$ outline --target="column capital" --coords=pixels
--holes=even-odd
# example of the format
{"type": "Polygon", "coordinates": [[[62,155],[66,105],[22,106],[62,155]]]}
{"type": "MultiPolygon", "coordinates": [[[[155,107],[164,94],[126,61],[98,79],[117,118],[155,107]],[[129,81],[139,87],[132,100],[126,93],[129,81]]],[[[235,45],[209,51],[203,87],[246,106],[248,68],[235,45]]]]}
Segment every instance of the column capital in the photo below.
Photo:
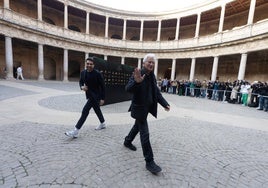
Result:
{"type": "Polygon", "coordinates": [[[10,39],[14,38],[10,35],[5,35],[5,38],[12,38],[10,39]]]}

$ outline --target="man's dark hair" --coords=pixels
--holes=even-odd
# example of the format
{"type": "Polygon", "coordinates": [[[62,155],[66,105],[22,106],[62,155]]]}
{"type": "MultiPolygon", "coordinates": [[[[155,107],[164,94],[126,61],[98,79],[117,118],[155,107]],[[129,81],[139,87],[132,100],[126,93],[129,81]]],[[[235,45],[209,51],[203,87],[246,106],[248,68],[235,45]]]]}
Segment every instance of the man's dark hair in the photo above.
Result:
{"type": "Polygon", "coordinates": [[[92,61],[95,65],[95,61],[94,57],[89,57],[85,60],[89,60],[92,61]]]}

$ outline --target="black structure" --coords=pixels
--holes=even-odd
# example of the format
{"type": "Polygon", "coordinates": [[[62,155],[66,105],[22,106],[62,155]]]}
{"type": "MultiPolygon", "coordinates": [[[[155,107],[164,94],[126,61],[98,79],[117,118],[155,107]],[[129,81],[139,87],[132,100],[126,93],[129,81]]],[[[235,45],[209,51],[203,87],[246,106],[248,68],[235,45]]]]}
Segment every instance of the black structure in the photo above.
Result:
{"type": "Polygon", "coordinates": [[[125,86],[127,83],[135,68],[127,65],[118,64],[110,62],[108,62],[100,58],[94,57],[95,64],[95,68],[100,71],[103,75],[105,83],[106,89],[106,95],[105,104],[112,104],[114,103],[126,101],[131,99],[132,95],[129,93],[125,91],[125,86]]]}

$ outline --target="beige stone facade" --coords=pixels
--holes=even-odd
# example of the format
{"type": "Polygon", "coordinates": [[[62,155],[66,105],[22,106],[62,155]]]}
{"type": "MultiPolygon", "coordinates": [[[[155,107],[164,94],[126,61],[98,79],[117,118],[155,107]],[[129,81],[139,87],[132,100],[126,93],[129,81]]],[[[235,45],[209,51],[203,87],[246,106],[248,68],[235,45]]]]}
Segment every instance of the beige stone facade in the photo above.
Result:
{"type": "Polygon", "coordinates": [[[183,10],[169,12],[153,13],[126,12],[95,5],[82,0],[0,0],[0,78],[13,79],[13,68],[22,65],[25,79],[54,80],[60,80],[65,81],[78,79],[80,71],[84,68],[84,59],[89,55],[94,55],[110,62],[135,66],[140,66],[143,56],[150,51],[158,56],[155,72],[158,78],[183,79],[189,80],[198,79],[214,80],[218,79],[222,81],[244,79],[251,82],[255,80],[268,81],[268,0],[248,0],[224,1],[212,0],[202,5],[183,10]]]}

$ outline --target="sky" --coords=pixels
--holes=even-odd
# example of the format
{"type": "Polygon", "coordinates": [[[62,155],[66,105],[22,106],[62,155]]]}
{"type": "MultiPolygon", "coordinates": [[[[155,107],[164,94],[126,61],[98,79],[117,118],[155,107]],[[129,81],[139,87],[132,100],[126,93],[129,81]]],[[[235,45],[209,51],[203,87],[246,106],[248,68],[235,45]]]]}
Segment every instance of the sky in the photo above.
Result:
{"type": "Polygon", "coordinates": [[[155,0],[84,0],[95,4],[96,4],[113,8],[121,10],[131,11],[140,12],[144,12],[169,11],[177,9],[185,8],[193,5],[207,1],[208,0],[161,0],[163,1],[155,0]]]}

